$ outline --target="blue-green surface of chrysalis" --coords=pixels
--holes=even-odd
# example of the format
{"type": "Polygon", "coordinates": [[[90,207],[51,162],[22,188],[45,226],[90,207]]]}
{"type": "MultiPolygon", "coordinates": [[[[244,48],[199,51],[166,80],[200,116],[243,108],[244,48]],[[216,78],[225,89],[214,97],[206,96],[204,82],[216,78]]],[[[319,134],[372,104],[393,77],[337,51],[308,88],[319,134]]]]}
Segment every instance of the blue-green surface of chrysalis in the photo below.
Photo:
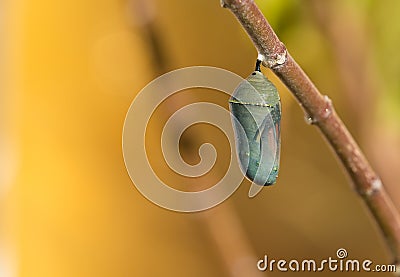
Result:
{"type": "Polygon", "coordinates": [[[255,71],[236,88],[229,101],[235,137],[236,147],[239,163],[244,174],[253,182],[259,185],[266,186],[274,184],[278,176],[280,155],[280,132],[281,110],[280,98],[276,88],[260,71],[260,62],[258,59],[255,71]]]}

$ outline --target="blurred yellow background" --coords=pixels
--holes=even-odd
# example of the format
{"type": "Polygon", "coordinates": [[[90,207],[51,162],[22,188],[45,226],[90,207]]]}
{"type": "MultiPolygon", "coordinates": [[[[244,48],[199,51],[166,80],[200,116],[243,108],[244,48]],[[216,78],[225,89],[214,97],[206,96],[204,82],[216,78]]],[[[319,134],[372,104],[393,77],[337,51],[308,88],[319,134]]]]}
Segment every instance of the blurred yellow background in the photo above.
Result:
{"type": "MultiPolygon", "coordinates": [[[[283,106],[281,172],[276,185],[264,189],[254,200],[247,197],[249,182],[245,181],[229,200],[208,212],[185,214],[164,210],[145,199],[134,187],[126,171],[122,154],[122,127],[126,113],[136,94],[150,81],[162,73],[185,66],[206,65],[224,68],[245,77],[252,71],[257,54],[246,34],[230,12],[220,7],[219,0],[193,1],[131,0],[81,1],[73,0],[61,2],[45,0],[29,1],[16,0],[1,2],[0,27],[2,36],[0,53],[0,277],[127,276],[256,276],[250,267],[266,254],[275,258],[293,259],[334,257],[338,248],[345,248],[353,259],[370,259],[377,263],[391,263],[389,252],[365,207],[349,185],[348,180],[329,148],[314,127],[306,125],[303,113],[280,81],[267,70],[263,70],[279,89],[283,106]]],[[[333,99],[337,110],[381,176],[396,205],[400,208],[400,190],[398,186],[400,159],[400,79],[400,65],[397,52],[400,45],[399,1],[336,0],[323,1],[313,0],[259,0],[258,4],[292,54],[323,93],[333,99]]],[[[193,90],[171,107],[200,100],[217,103],[227,108],[227,97],[218,93],[208,93],[198,97],[193,90]]],[[[221,156],[228,151],[216,129],[199,126],[198,134],[212,139],[221,156]]],[[[164,118],[152,126],[149,144],[159,149],[159,136],[164,118]]],[[[183,154],[188,162],[196,163],[198,144],[183,154]]],[[[164,166],[155,165],[161,175],[172,181],[178,178],[164,166]]],[[[322,276],[363,276],[363,273],[334,273],[324,272],[322,276]]],[[[201,184],[216,180],[222,174],[216,169],[201,184]]],[[[161,153],[152,152],[154,161],[162,157],[161,153]]],[[[223,159],[217,162],[218,169],[225,169],[223,159]]],[[[370,273],[371,276],[390,276],[389,273],[370,273]]],[[[290,273],[294,276],[308,276],[308,273],[290,273]]],[[[279,275],[278,271],[267,276],[279,275]]]]}

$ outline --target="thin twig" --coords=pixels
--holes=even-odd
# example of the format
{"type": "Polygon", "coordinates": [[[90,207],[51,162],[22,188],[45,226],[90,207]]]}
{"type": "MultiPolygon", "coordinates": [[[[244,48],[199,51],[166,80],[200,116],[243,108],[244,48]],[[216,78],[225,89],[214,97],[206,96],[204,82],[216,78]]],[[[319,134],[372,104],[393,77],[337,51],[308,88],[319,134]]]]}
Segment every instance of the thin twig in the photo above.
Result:
{"type": "Polygon", "coordinates": [[[228,8],[237,18],[252,40],[260,55],[264,58],[264,62],[282,81],[289,89],[304,110],[310,123],[315,124],[329,143],[348,173],[356,190],[362,198],[371,212],[392,252],[395,264],[400,261],[400,217],[382,184],[381,180],[371,167],[357,144],[335,111],[331,101],[327,96],[323,96],[301,68],[290,55],[269,24],[253,0],[222,0],[222,6],[228,8]]]}

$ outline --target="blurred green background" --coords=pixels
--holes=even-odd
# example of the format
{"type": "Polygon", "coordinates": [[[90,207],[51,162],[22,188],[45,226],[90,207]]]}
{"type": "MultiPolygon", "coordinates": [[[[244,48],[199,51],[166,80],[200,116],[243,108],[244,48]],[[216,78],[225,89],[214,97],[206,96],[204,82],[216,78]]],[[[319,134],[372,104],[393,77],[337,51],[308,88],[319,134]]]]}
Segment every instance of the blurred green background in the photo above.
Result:
{"type": "MultiPolygon", "coordinates": [[[[0,277],[123,276],[279,276],[279,272],[261,274],[255,270],[257,260],[267,254],[270,258],[298,259],[335,257],[337,248],[345,248],[352,259],[372,259],[374,263],[389,264],[391,258],[378,230],[360,198],[356,195],[342,169],[315,127],[305,124],[304,114],[285,87],[266,68],[262,70],[279,88],[283,106],[281,172],[276,186],[265,188],[254,200],[247,197],[249,182],[245,181],[234,195],[214,209],[202,213],[184,214],[162,209],[148,201],[135,189],[125,169],[121,148],[122,130],[125,115],[136,94],[150,81],[165,72],[186,66],[207,65],[224,68],[245,77],[252,71],[257,53],[246,34],[230,12],[220,7],[219,0],[188,1],[132,0],[78,1],[17,0],[0,2],[0,27],[1,31],[0,62],[0,277]]],[[[400,166],[400,61],[397,54],[400,44],[400,1],[346,0],[259,0],[257,2],[281,39],[321,91],[332,99],[337,110],[381,177],[396,206],[400,208],[399,170],[400,166]]],[[[190,163],[198,162],[198,145],[210,140],[219,151],[217,164],[209,174],[193,181],[179,179],[162,164],[153,164],[158,174],[173,184],[177,179],[183,187],[190,183],[192,188],[210,186],[223,175],[229,150],[221,132],[209,126],[194,126],[185,133],[187,144],[182,146],[182,156],[190,163]]],[[[160,135],[163,124],[173,110],[188,103],[205,100],[228,108],[226,95],[210,91],[200,95],[193,90],[179,95],[160,112],[160,117],[151,126],[147,143],[152,146],[150,160],[161,160],[160,135]]],[[[322,272],[323,276],[365,276],[361,273],[322,272]]],[[[369,276],[392,276],[388,273],[370,273],[369,276]]],[[[308,273],[286,273],[295,276],[308,276],[308,273]]]]}

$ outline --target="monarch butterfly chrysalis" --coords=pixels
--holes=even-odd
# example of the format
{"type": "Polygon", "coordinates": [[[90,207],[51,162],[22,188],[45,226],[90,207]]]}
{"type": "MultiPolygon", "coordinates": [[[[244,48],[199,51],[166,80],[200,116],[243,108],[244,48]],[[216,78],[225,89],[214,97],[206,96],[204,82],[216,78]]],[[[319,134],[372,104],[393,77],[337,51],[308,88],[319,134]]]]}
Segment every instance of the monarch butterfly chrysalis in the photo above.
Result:
{"type": "Polygon", "coordinates": [[[278,176],[280,155],[280,131],[281,109],[280,98],[276,88],[261,72],[260,67],[261,61],[257,59],[255,71],[236,88],[229,101],[230,110],[233,117],[233,126],[235,134],[237,154],[240,166],[243,172],[250,180],[256,184],[264,186],[271,185],[275,183],[278,176]]]}

